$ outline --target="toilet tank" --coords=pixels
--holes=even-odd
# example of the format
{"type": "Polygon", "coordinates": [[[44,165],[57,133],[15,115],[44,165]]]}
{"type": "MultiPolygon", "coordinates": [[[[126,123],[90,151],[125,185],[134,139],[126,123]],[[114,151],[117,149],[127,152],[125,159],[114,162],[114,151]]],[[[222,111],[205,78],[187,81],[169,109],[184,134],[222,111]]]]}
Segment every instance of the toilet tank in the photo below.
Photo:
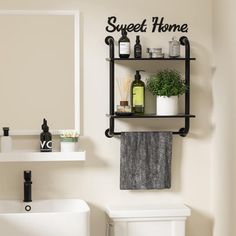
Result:
{"type": "Polygon", "coordinates": [[[107,235],[110,236],[185,236],[185,224],[187,217],[191,215],[191,210],[187,206],[180,204],[182,205],[161,205],[129,207],[112,206],[108,206],[106,210],[107,215],[108,219],[107,230],[107,235]]]}

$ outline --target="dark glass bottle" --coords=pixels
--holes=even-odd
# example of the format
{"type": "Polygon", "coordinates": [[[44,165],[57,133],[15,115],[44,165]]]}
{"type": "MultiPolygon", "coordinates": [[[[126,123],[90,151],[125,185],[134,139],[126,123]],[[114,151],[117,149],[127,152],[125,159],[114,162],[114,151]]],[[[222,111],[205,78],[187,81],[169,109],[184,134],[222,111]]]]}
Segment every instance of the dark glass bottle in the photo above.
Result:
{"type": "Polygon", "coordinates": [[[141,58],[142,56],[142,47],[140,43],[140,36],[137,35],[136,38],[136,44],[134,46],[134,57],[137,58],[141,58]]]}
{"type": "Polygon", "coordinates": [[[120,38],[118,42],[119,48],[119,57],[122,58],[129,58],[130,54],[130,41],[128,37],[127,38],[127,34],[126,30],[122,29],[121,34],[122,32],[122,37],[120,38]]]}
{"type": "Polygon", "coordinates": [[[142,114],[144,113],[145,105],[145,83],[142,81],[141,80],[140,71],[136,71],[135,80],[132,82],[131,87],[131,102],[132,112],[136,113],[140,113],[142,114]]]}
{"type": "Polygon", "coordinates": [[[43,152],[52,152],[52,136],[50,132],[49,131],[49,127],[47,125],[47,121],[45,118],[43,121],[42,128],[43,131],[40,135],[40,151],[43,152]]]}

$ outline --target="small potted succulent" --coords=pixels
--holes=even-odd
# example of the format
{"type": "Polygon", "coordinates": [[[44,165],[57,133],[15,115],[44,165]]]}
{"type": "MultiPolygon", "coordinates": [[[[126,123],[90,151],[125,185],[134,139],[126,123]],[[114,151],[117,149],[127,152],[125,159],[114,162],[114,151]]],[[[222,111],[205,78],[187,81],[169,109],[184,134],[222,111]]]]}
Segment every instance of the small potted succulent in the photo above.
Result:
{"type": "Polygon", "coordinates": [[[155,96],[156,96],[156,115],[177,115],[178,113],[178,97],[186,92],[187,88],[184,81],[181,77],[181,75],[178,71],[174,70],[165,69],[151,76],[147,79],[147,82],[146,86],[149,91],[155,96]]]}
{"type": "Polygon", "coordinates": [[[74,130],[61,130],[60,133],[60,140],[61,148],[61,152],[72,152],[76,151],[76,145],[78,141],[79,135],[78,131],[74,130]]]}

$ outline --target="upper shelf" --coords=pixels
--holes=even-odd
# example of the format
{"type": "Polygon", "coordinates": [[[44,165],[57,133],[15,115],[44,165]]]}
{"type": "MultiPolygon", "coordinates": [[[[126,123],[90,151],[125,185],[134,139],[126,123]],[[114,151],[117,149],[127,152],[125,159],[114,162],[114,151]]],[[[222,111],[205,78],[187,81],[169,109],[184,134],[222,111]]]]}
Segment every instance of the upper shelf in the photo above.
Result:
{"type": "MultiPolygon", "coordinates": [[[[110,58],[106,58],[107,61],[113,60],[116,61],[145,61],[143,60],[150,61],[163,61],[161,60],[166,61],[166,60],[171,61],[184,61],[187,59],[184,57],[179,57],[175,58],[169,57],[166,57],[162,58],[116,58],[112,59],[110,58]]],[[[191,57],[190,60],[196,60],[196,58],[191,57]]]]}
{"type": "Polygon", "coordinates": [[[195,116],[196,115],[189,114],[185,114],[169,115],[164,115],[148,114],[134,114],[130,115],[106,115],[109,117],[116,118],[114,119],[130,118],[185,118],[183,117],[194,118],[195,116]]]}
{"type": "Polygon", "coordinates": [[[46,162],[65,161],[85,161],[86,159],[86,153],[85,151],[71,152],[46,152],[48,153],[39,152],[15,151],[11,152],[5,153],[0,153],[0,162],[46,162]]]}

